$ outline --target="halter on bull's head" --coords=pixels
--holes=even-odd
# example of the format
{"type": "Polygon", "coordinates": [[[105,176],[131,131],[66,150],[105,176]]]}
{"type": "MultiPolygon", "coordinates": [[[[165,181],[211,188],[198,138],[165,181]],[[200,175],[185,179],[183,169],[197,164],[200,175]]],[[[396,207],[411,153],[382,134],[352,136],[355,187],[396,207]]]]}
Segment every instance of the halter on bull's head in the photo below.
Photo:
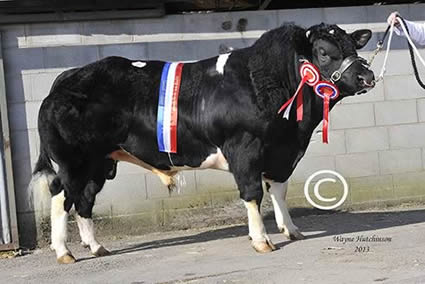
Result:
{"type": "Polygon", "coordinates": [[[366,93],[369,89],[373,88],[375,84],[373,72],[369,70],[369,66],[365,60],[357,55],[356,49],[360,49],[366,45],[372,34],[370,30],[362,29],[349,34],[335,25],[322,24],[311,27],[307,30],[306,36],[312,45],[312,63],[317,66],[323,79],[327,80],[337,85],[340,90],[342,96],[366,93]]]}

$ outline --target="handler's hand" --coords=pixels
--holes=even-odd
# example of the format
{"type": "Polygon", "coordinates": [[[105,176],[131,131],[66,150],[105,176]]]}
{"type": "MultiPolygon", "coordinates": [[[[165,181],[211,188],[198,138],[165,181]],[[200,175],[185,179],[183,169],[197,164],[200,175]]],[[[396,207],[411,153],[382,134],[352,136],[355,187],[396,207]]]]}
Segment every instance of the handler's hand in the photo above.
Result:
{"type": "Polygon", "coordinates": [[[392,12],[389,16],[388,15],[387,22],[390,26],[393,21],[394,23],[395,26],[399,26],[400,24],[398,19],[396,18],[401,15],[399,13],[398,11],[396,11],[392,12]]]}

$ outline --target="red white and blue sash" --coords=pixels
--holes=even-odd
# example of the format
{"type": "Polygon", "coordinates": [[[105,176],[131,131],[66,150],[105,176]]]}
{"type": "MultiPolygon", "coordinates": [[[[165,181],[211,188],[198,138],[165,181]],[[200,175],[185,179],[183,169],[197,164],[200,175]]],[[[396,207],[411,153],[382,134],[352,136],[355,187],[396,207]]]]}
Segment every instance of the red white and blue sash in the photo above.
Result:
{"type": "Polygon", "coordinates": [[[171,63],[167,62],[163,67],[159,91],[159,98],[157,120],[157,140],[160,152],[175,153],[177,152],[177,131],[178,109],[178,99],[180,88],[181,78],[183,63],[179,62],[175,62],[171,63]]]}

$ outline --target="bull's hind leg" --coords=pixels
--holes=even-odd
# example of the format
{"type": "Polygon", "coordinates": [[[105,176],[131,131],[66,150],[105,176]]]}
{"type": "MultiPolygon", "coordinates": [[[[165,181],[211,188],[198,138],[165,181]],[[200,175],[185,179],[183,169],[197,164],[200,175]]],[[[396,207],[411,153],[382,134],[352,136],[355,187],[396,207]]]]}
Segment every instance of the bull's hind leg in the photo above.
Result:
{"type": "Polygon", "coordinates": [[[81,239],[83,245],[89,247],[93,255],[97,257],[108,255],[109,251],[104,248],[97,240],[95,236],[95,230],[92,218],[92,212],[96,195],[102,188],[105,182],[105,176],[103,170],[103,166],[93,163],[89,169],[90,177],[81,193],[76,199],[75,206],[77,212],[76,217],[78,227],[81,239]]]}
{"type": "Polygon", "coordinates": [[[75,263],[75,258],[73,257],[66,244],[67,238],[67,228],[68,212],[69,208],[65,205],[70,202],[66,198],[63,185],[59,176],[56,176],[51,183],[49,189],[52,195],[51,200],[51,248],[56,252],[57,258],[58,263],[75,263]]]}
{"type": "Polygon", "coordinates": [[[68,213],[65,209],[65,200],[66,200],[63,188],[59,193],[53,196],[51,202],[51,242],[52,240],[51,248],[55,250],[57,257],[57,261],[62,264],[75,263],[75,258],[73,257],[66,244],[67,238],[67,227],[68,213]]]}
{"type": "Polygon", "coordinates": [[[282,183],[274,182],[268,182],[270,186],[269,190],[274,208],[275,218],[277,225],[280,231],[284,233],[285,236],[292,240],[297,240],[304,239],[304,235],[300,232],[297,226],[295,226],[288,211],[286,201],[285,202],[288,186],[287,182],[282,183]]]}
{"type": "Polygon", "coordinates": [[[229,163],[230,170],[233,174],[239,190],[241,199],[243,200],[247,209],[248,217],[249,236],[250,236],[253,248],[258,252],[262,253],[271,252],[275,248],[267,234],[265,228],[261,214],[260,209],[263,193],[261,174],[263,162],[261,152],[262,144],[260,139],[256,138],[249,134],[245,133],[224,145],[224,153],[229,163]]]}

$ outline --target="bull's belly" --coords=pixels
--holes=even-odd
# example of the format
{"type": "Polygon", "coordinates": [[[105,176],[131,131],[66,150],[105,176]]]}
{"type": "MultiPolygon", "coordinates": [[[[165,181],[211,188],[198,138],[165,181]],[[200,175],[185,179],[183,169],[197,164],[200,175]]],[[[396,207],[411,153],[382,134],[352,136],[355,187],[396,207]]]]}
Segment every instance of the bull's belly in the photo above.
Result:
{"type": "Polygon", "coordinates": [[[116,161],[122,161],[137,165],[146,169],[157,175],[160,178],[164,185],[169,186],[174,184],[173,176],[177,174],[180,171],[184,170],[207,169],[214,169],[228,171],[229,169],[229,165],[220,148],[217,148],[217,151],[211,153],[197,166],[176,166],[170,161],[171,166],[166,170],[159,169],[137,157],[123,149],[117,150],[109,154],[108,157],[116,161]]]}
{"type": "Polygon", "coordinates": [[[175,171],[184,170],[205,169],[215,169],[219,170],[228,171],[229,169],[229,165],[220,148],[217,148],[217,152],[213,153],[213,152],[208,155],[199,165],[194,167],[188,166],[173,166],[172,165],[171,170],[177,170],[175,171]]]}

